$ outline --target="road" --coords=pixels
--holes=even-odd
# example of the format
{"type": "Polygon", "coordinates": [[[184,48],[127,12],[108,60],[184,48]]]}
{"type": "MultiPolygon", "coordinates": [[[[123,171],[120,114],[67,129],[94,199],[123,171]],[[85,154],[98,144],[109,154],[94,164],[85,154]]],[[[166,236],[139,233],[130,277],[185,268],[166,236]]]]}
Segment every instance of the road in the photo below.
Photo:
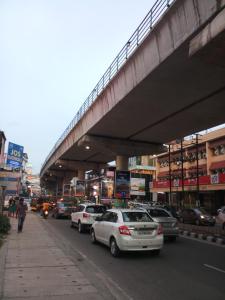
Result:
{"type": "Polygon", "coordinates": [[[153,300],[168,300],[173,299],[192,300],[211,299],[209,300],[225,300],[225,247],[213,245],[206,243],[180,237],[176,243],[166,242],[162,252],[159,257],[154,256],[148,253],[125,253],[119,258],[113,258],[110,253],[108,248],[100,244],[91,245],[89,233],[79,234],[77,230],[70,228],[70,221],[63,219],[57,220],[50,218],[44,221],[47,229],[50,233],[64,249],[70,249],[70,256],[75,255],[75,252],[79,252],[85,264],[84,267],[87,273],[96,272],[101,272],[104,277],[108,278],[119,288],[123,290],[128,299],[153,300]]]}

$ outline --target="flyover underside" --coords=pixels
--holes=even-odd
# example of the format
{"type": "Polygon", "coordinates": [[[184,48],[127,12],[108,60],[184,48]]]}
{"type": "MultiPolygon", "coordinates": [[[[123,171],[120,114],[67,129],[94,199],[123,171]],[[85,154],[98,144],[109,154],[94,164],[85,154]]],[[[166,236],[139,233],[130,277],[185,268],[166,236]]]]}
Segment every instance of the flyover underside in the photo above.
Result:
{"type": "MultiPolygon", "coordinates": [[[[194,34],[175,50],[153,70],[123,98],[115,100],[116,89],[126,88],[130,77],[135,82],[136,71],[136,63],[142,65],[144,61],[140,48],[129,68],[124,67],[103,94],[97,100],[95,106],[87,112],[88,118],[84,116],[71,135],[53,156],[46,167],[50,168],[57,159],[74,160],[85,162],[105,163],[115,159],[115,155],[124,151],[123,143],[127,143],[127,156],[146,154],[146,147],[142,148],[142,143],[146,143],[149,148],[148,154],[158,153],[161,144],[225,122],[225,66],[224,61],[225,9],[221,13],[220,32],[201,47],[197,47],[195,52],[190,51],[193,40],[199,32],[194,34]],[[92,138],[89,151],[85,151],[85,141],[81,142],[85,135],[92,138]],[[115,102],[114,106],[107,104],[110,100],[115,102]],[[112,141],[112,147],[108,147],[108,140],[112,141]],[[104,108],[108,106],[111,107],[107,112],[104,108]],[[91,126],[86,126],[91,119],[91,126]],[[99,139],[106,139],[100,143],[99,139]],[[132,141],[137,147],[131,145],[132,141]]],[[[145,51],[145,55],[149,56],[152,54],[145,51]]]]}
{"type": "MultiPolygon", "coordinates": [[[[95,125],[87,133],[89,136],[111,138],[113,147],[107,149],[96,143],[90,143],[92,147],[92,151],[81,150],[77,143],[68,151],[62,155],[62,159],[72,159],[75,157],[79,160],[105,163],[115,159],[115,154],[121,152],[121,144],[118,140],[125,141],[132,141],[150,143],[158,145],[168,142],[176,138],[183,137],[187,135],[225,122],[225,74],[224,61],[218,57],[218,47],[212,47],[212,43],[216,42],[219,46],[223,42],[224,38],[223,34],[203,48],[203,55],[200,51],[189,57],[190,40],[187,41],[158,67],[117,105],[112,109],[95,125]],[[208,59],[214,57],[217,53],[217,59],[208,59]],[[112,142],[117,139],[117,143],[112,142]]],[[[135,147],[131,148],[133,151],[127,149],[127,155],[136,155],[147,154],[146,151],[135,151],[135,147]]],[[[152,149],[149,154],[155,153],[152,149]]]]}
{"type": "Polygon", "coordinates": [[[114,107],[103,119],[90,130],[88,134],[95,135],[101,135],[125,139],[157,143],[165,143],[175,138],[182,137],[197,131],[225,122],[225,68],[214,63],[206,62],[199,56],[189,57],[188,53],[189,49],[189,42],[186,42],[179,50],[175,52],[128,95],[119,105],[114,107]]]}

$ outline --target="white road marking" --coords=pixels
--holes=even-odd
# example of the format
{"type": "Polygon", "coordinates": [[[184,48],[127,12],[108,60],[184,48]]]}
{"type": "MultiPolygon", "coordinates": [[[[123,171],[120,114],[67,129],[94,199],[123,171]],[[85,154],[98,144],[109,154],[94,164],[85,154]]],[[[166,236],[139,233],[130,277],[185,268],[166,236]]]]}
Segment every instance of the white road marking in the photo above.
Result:
{"type": "Polygon", "coordinates": [[[205,267],[210,268],[217,271],[224,273],[225,273],[225,271],[219,268],[206,264],[204,264],[205,267]]]}

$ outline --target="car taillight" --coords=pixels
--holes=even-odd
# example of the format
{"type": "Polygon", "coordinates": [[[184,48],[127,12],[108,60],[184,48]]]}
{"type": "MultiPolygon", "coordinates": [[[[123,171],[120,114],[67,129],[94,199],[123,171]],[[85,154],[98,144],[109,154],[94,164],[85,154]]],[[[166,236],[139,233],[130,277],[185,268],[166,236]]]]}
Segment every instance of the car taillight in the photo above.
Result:
{"type": "Polygon", "coordinates": [[[131,235],[131,234],[128,227],[124,225],[119,227],[119,231],[121,235],[131,235]]]}
{"type": "Polygon", "coordinates": [[[87,213],[83,213],[83,218],[89,218],[91,216],[87,213]]]}
{"type": "Polygon", "coordinates": [[[161,224],[159,224],[157,231],[158,236],[159,235],[163,234],[163,228],[161,224]]]}

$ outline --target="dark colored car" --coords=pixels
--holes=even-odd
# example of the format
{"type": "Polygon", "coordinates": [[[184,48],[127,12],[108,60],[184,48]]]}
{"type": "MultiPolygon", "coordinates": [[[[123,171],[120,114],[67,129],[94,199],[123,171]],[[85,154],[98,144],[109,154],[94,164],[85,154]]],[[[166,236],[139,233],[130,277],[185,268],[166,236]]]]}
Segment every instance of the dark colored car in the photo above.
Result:
{"type": "Polygon", "coordinates": [[[215,224],[215,217],[211,216],[208,212],[206,212],[204,208],[186,208],[188,209],[183,209],[180,214],[180,222],[193,224],[198,225],[207,225],[214,226],[215,224]]]}
{"type": "Polygon", "coordinates": [[[54,208],[53,206],[52,213],[52,217],[55,217],[57,219],[61,217],[68,217],[68,219],[71,215],[71,211],[72,213],[73,208],[72,204],[68,202],[57,202],[55,206],[54,208]]]}

